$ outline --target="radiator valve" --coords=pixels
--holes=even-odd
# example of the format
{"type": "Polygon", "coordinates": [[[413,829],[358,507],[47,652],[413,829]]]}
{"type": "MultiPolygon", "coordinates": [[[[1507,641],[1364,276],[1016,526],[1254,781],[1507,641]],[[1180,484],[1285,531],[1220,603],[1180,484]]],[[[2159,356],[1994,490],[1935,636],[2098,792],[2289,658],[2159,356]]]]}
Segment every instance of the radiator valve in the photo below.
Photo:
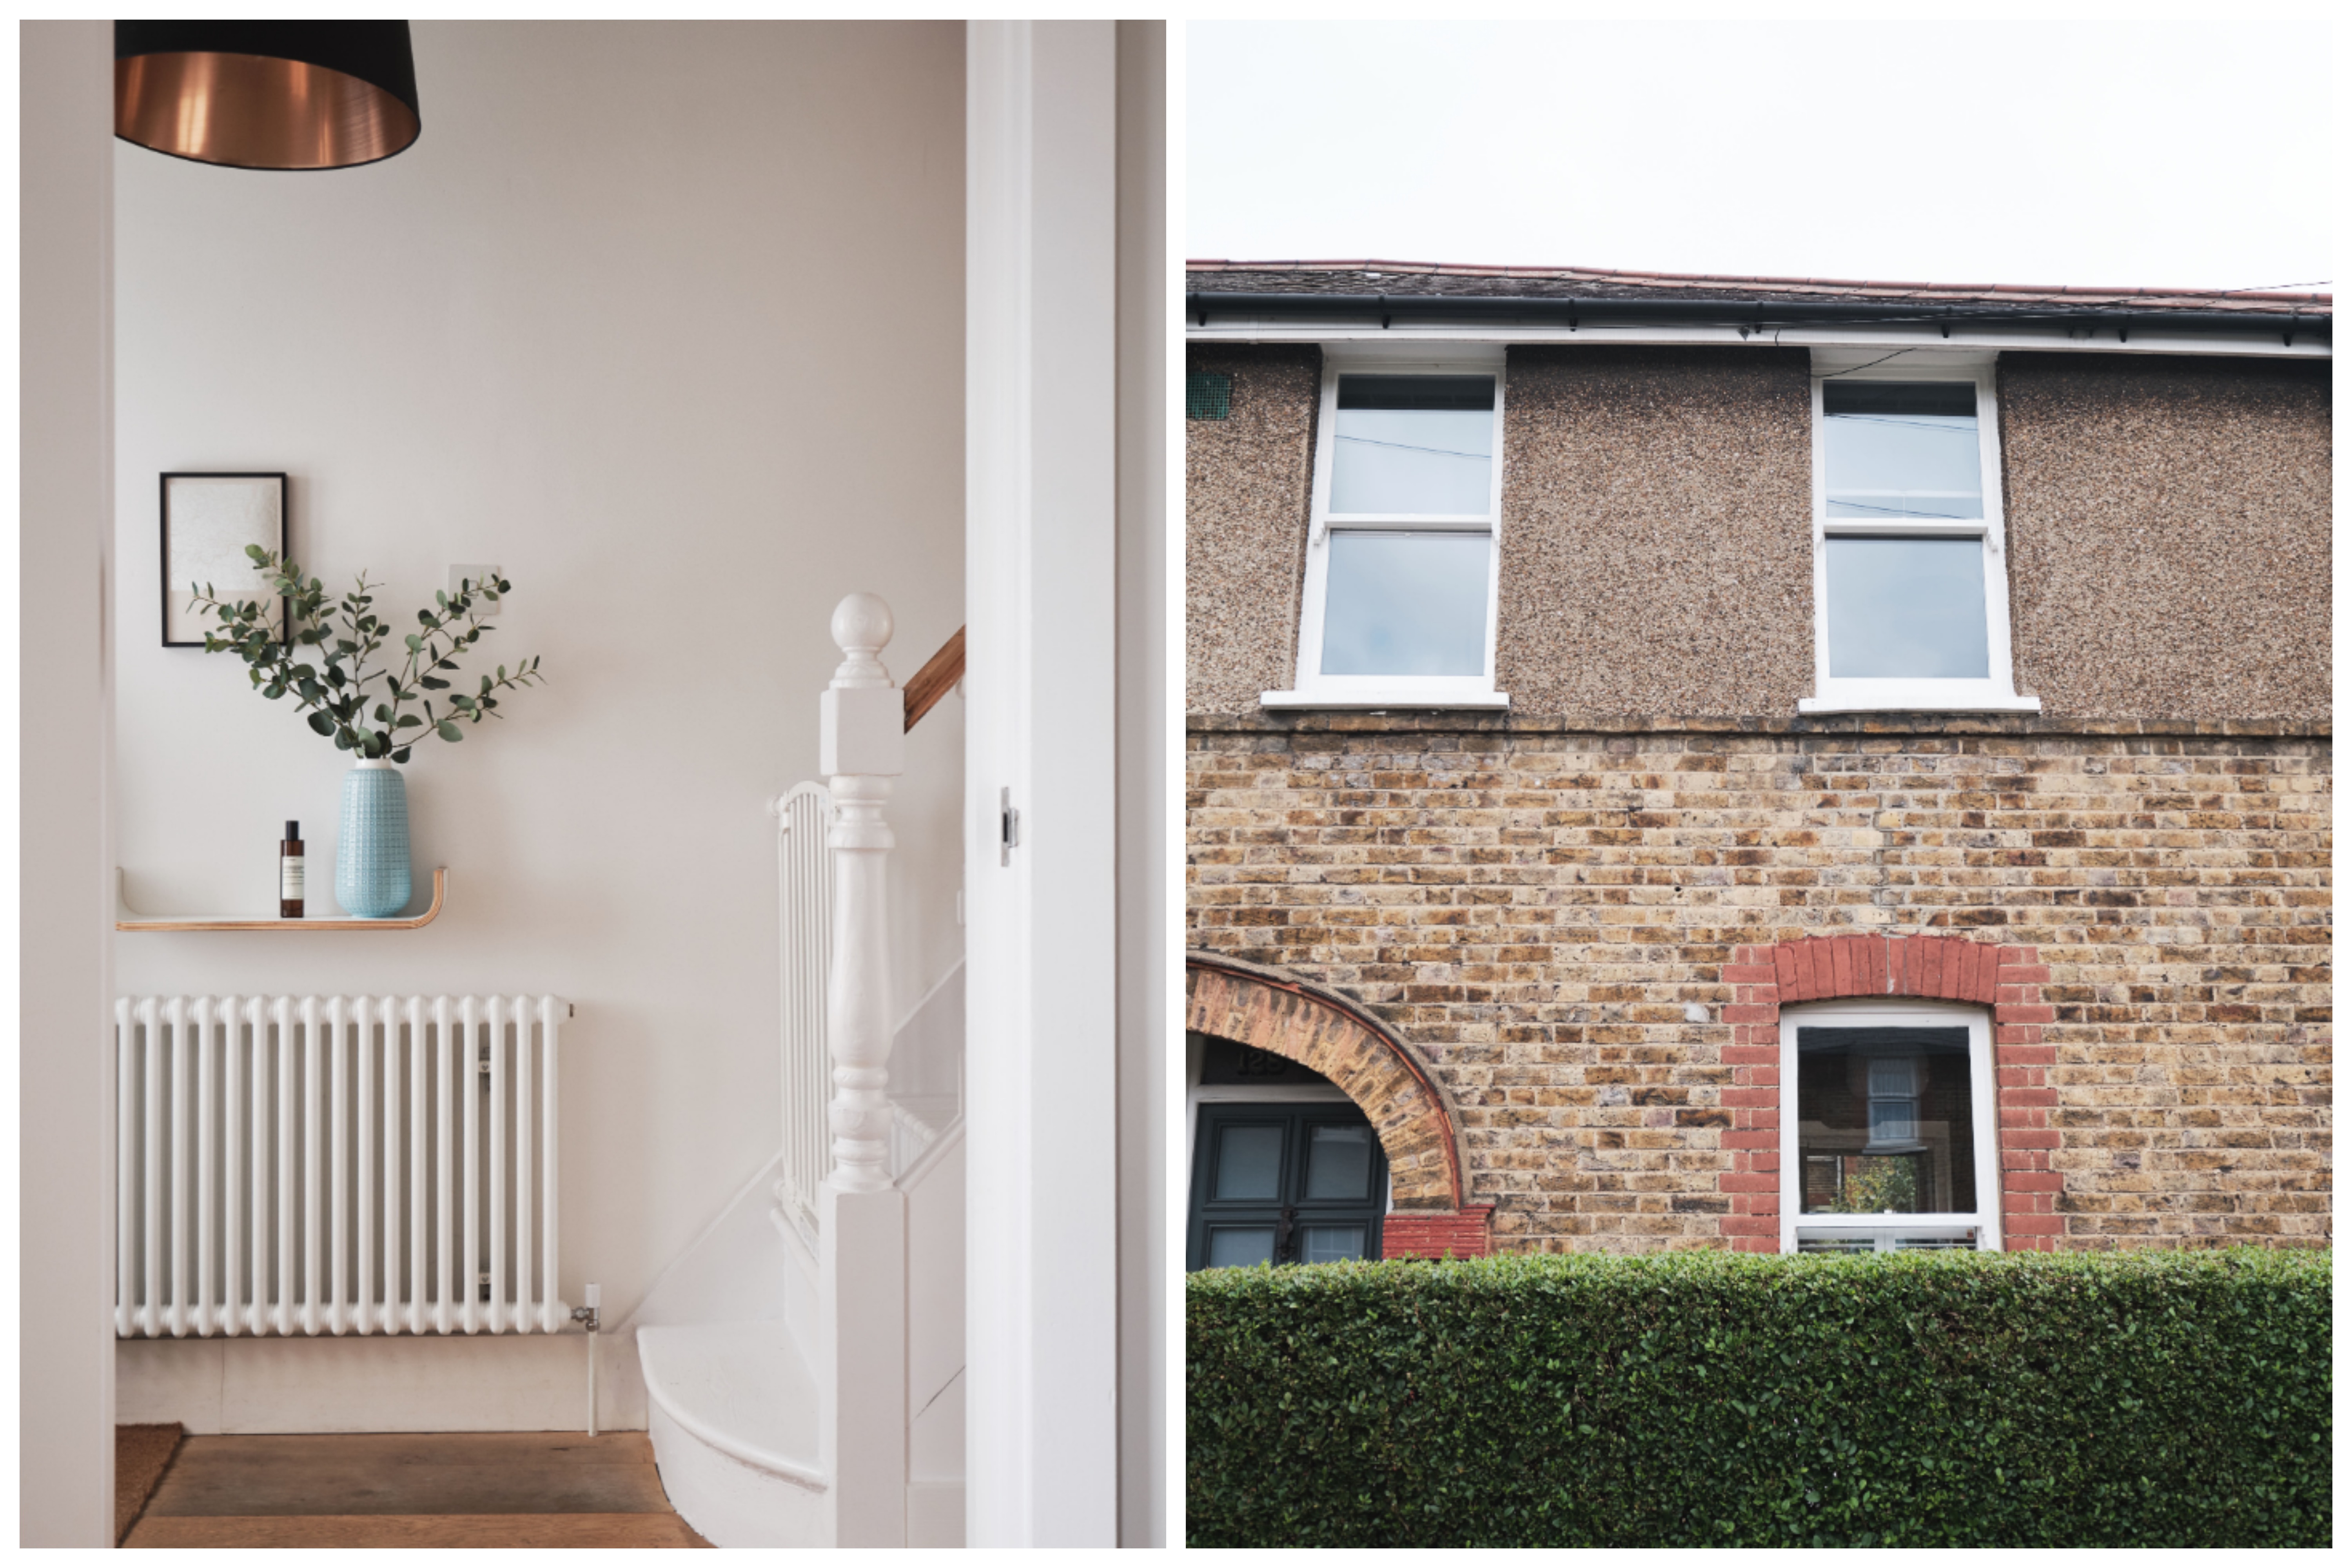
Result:
{"type": "Polygon", "coordinates": [[[588,1382],[587,1398],[588,1411],[587,1434],[592,1438],[598,1435],[597,1364],[600,1342],[597,1337],[600,1331],[599,1313],[601,1291],[598,1283],[586,1283],[584,1287],[585,1305],[572,1309],[571,1320],[584,1323],[589,1337],[587,1345],[588,1382]]]}

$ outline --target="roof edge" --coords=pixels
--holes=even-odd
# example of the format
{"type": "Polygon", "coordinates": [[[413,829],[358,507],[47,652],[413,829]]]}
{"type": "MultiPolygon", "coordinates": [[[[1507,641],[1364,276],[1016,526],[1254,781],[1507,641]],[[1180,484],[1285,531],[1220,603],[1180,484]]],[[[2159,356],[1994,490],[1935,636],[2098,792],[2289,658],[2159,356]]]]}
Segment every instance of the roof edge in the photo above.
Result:
{"type": "Polygon", "coordinates": [[[1437,263],[1374,258],[1308,260],[1242,260],[1205,258],[1186,260],[1186,272],[1304,272],[1383,269],[1398,273],[1472,278],[1523,278],[1570,282],[1581,280],[1681,289],[1729,285],[1800,293],[1821,292],[1871,296],[2019,296],[2047,300],[2153,302],[2159,300],[2243,302],[2247,304],[2332,307],[2332,293],[2302,293],[2268,289],[2230,289],[2136,287],[2098,288],[2074,285],[1975,284],[1660,272],[1577,267],[1437,263]]]}

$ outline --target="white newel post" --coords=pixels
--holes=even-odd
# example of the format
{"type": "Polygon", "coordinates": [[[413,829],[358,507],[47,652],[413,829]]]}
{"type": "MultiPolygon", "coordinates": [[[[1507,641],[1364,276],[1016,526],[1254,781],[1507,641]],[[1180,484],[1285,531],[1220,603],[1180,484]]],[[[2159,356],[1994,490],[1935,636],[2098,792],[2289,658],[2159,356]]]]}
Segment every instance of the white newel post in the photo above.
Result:
{"type": "Polygon", "coordinates": [[[820,771],[828,775],[836,815],[827,840],[834,858],[833,942],[826,1027],[833,1078],[828,1116],[835,1167],[821,1190],[818,1230],[822,1328],[829,1353],[820,1373],[822,1439],[838,1546],[905,1544],[906,1373],[905,1201],[888,1172],[890,1108],[886,1090],[891,1031],[887,914],[887,856],[895,841],[882,814],[904,760],[903,698],[877,657],[894,630],[889,607],[875,595],[852,594],[834,612],[830,631],[845,656],[821,700],[820,771]]]}

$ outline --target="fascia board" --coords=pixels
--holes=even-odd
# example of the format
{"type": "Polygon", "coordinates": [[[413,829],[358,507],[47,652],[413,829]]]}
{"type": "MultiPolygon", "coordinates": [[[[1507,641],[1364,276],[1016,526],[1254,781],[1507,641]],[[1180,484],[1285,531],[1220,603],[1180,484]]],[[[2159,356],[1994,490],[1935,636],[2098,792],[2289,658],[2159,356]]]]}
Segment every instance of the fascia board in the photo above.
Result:
{"type": "Polygon", "coordinates": [[[2137,324],[2120,342],[2112,332],[2075,338],[2058,329],[1997,331],[1955,328],[1948,338],[1942,331],[1810,326],[1751,331],[1716,326],[1496,327],[1453,323],[1381,328],[1374,321],[1224,321],[1206,328],[1187,327],[1188,343],[1387,343],[1405,356],[1419,353],[1413,343],[1518,345],[1593,343],[1622,345],[1838,348],[1865,349],[1917,346],[1982,353],[2027,352],[2332,359],[2332,344],[2320,341],[2283,344],[2279,330],[2260,330],[2240,334],[2165,332],[2137,324]]]}

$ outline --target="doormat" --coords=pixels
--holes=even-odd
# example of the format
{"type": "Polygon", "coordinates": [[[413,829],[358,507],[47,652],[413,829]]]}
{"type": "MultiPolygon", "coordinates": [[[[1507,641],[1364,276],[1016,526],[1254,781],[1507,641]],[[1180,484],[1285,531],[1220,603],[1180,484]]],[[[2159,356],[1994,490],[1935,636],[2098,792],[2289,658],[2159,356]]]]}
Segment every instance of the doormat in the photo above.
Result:
{"type": "Polygon", "coordinates": [[[115,1510],[118,1546],[136,1521],[162,1479],[183,1436],[183,1426],[174,1423],[160,1425],[121,1425],[115,1427],[115,1510]]]}

